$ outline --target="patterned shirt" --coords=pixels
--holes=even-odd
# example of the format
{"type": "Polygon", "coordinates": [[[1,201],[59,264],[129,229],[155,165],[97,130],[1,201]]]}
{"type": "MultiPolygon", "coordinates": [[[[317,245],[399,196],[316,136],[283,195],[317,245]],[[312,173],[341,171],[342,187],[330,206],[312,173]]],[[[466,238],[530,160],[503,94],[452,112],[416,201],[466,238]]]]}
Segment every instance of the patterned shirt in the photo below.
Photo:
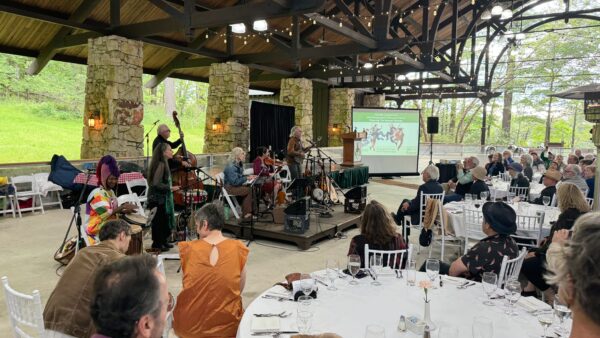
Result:
{"type": "Polygon", "coordinates": [[[86,214],[89,215],[86,231],[89,239],[92,244],[95,242],[97,234],[99,233],[100,229],[105,222],[111,219],[115,219],[114,211],[118,206],[117,198],[115,194],[112,190],[107,190],[102,187],[98,187],[91,192],[86,207],[86,214]]]}
{"type": "Polygon", "coordinates": [[[460,258],[463,263],[467,268],[466,278],[473,280],[481,281],[483,272],[494,272],[498,274],[500,271],[503,257],[507,256],[511,259],[518,257],[518,247],[516,243],[510,236],[506,235],[497,234],[483,239],[468,251],[465,255],[460,258]]]}

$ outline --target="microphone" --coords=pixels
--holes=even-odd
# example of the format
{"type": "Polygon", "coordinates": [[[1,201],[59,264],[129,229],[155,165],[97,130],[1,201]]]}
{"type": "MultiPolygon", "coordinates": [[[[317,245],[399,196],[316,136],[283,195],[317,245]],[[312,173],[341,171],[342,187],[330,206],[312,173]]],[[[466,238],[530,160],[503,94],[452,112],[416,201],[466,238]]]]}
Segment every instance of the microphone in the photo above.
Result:
{"type": "Polygon", "coordinates": [[[155,125],[161,120],[157,120],[152,124],[155,125]]]}

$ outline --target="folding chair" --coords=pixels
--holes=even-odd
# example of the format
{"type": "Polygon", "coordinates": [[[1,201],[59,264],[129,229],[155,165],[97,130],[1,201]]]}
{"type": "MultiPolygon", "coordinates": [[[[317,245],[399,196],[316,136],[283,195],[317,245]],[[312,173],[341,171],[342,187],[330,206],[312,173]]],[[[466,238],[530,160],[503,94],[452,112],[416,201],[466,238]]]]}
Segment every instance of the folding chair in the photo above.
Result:
{"type": "Polygon", "coordinates": [[[524,260],[527,253],[527,248],[522,248],[518,256],[513,259],[509,259],[508,256],[504,256],[502,262],[501,268],[498,277],[497,282],[497,286],[500,290],[505,282],[511,279],[518,278],[524,260]]]}
{"type": "Polygon", "coordinates": [[[526,200],[530,199],[529,198],[529,187],[509,187],[508,193],[509,191],[509,197],[510,195],[510,193],[515,193],[514,194],[516,197],[525,196],[526,200]]]}
{"type": "MultiPolygon", "coordinates": [[[[411,224],[411,218],[408,214],[404,218],[404,223],[402,227],[403,238],[407,240],[407,233],[406,228],[413,228],[418,231],[422,228],[422,224],[425,213],[426,204],[428,199],[435,199],[443,201],[445,194],[444,192],[437,194],[429,194],[421,193],[420,197],[419,224],[411,224]]],[[[417,252],[420,253],[420,243],[417,247],[417,252]]]]}
{"type": "Polygon", "coordinates": [[[17,210],[20,218],[22,217],[22,211],[31,211],[35,213],[36,210],[41,210],[42,214],[45,214],[43,206],[42,195],[37,188],[36,183],[32,175],[25,175],[21,176],[11,177],[11,182],[15,188],[15,198],[17,210]],[[31,207],[21,208],[19,204],[19,199],[23,200],[32,199],[32,203],[31,207]],[[36,203],[39,202],[39,205],[36,203]]]}
{"type": "Polygon", "coordinates": [[[49,173],[38,173],[33,175],[38,191],[44,196],[49,192],[51,196],[53,192],[56,198],[55,202],[51,200],[44,203],[45,206],[52,205],[59,205],[60,208],[63,209],[60,193],[63,189],[62,187],[48,180],[49,173]]]}
{"type": "Polygon", "coordinates": [[[0,212],[4,215],[6,215],[6,213],[11,212],[14,219],[15,217],[16,205],[15,196],[11,194],[12,195],[6,195],[0,196],[0,203],[2,203],[3,207],[3,208],[0,212]]]}
{"type": "Polygon", "coordinates": [[[37,333],[36,337],[44,338],[45,334],[42,306],[40,294],[38,290],[34,290],[31,295],[21,293],[11,288],[8,282],[8,278],[4,275],[1,280],[3,285],[11,328],[14,337],[26,337],[28,338],[35,337],[25,333],[33,331],[37,333]],[[31,328],[24,331],[22,327],[27,327],[31,328]]]}
{"type": "Polygon", "coordinates": [[[236,196],[228,193],[225,187],[224,180],[224,173],[220,171],[215,177],[217,184],[221,189],[221,193],[219,198],[223,203],[223,198],[225,199],[232,212],[236,219],[240,219],[241,218],[238,212],[241,208],[237,200],[236,196]]]}
{"type": "Polygon", "coordinates": [[[508,172],[503,172],[505,173],[500,173],[499,176],[502,181],[507,182],[509,182],[513,179],[512,178],[508,172]]]}
{"type": "Polygon", "coordinates": [[[536,248],[538,247],[542,237],[542,227],[544,220],[545,212],[540,210],[535,213],[537,214],[533,216],[525,215],[517,215],[517,233],[510,236],[516,239],[520,246],[525,247],[536,248]]]}
{"type": "Polygon", "coordinates": [[[482,230],[483,214],[480,208],[474,209],[463,206],[463,221],[465,228],[465,239],[464,254],[466,254],[468,247],[469,239],[480,240],[487,237],[482,230]]]}
{"type": "Polygon", "coordinates": [[[138,207],[136,213],[142,216],[146,217],[146,215],[144,211],[144,209],[140,200],[136,193],[131,193],[133,194],[126,194],[122,195],[117,198],[119,206],[123,204],[128,202],[134,204],[138,207]]]}
{"type": "Polygon", "coordinates": [[[434,225],[431,230],[432,230],[432,239],[431,243],[429,247],[429,257],[431,258],[432,251],[434,244],[439,243],[441,247],[441,256],[440,260],[444,262],[445,247],[446,245],[457,246],[459,247],[459,251],[462,247],[462,240],[456,236],[447,234],[445,224],[442,201],[437,202],[437,218],[439,221],[434,221],[434,225]]]}
{"type": "Polygon", "coordinates": [[[370,265],[370,259],[371,255],[376,256],[381,256],[384,268],[386,266],[396,270],[404,268],[402,267],[403,262],[409,262],[412,257],[412,246],[413,245],[409,244],[407,249],[395,250],[377,250],[369,249],[369,245],[365,243],[364,252],[365,257],[361,257],[364,261],[364,266],[368,269],[370,265]]]}
{"type": "Polygon", "coordinates": [[[136,194],[141,204],[141,205],[145,206],[147,200],[148,184],[145,178],[137,179],[127,181],[125,183],[129,194],[136,194]]]}

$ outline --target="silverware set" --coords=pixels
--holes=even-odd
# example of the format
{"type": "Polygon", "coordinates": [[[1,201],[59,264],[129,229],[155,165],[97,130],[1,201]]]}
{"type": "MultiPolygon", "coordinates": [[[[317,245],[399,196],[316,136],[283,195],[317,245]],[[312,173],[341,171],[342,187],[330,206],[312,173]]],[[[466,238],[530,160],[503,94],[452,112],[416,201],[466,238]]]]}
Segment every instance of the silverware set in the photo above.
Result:
{"type": "Polygon", "coordinates": [[[255,332],[250,335],[255,336],[271,336],[275,338],[282,336],[280,335],[289,334],[295,334],[300,333],[297,331],[266,331],[262,332],[255,332]]]}
{"type": "Polygon", "coordinates": [[[285,301],[293,301],[293,300],[282,296],[270,295],[268,294],[261,297],[267,299],[272,299],[280,301],[280,302],[285,301]]]}
{"type": "Polygon", "coordinates": [[[255,317],[275,317],[284,318],[288,317],[292,315],[292,312],[282,311],[284,312],[278,313],[268,313],[258,314],[254,314],[255,317]]]}
{"type": "Polygon", "coordinates": [[[477,284],[476,282],[466,281],[462,284],[457,286],[458,289],[464,289],[468,287],[473,286],[477,284]]]}

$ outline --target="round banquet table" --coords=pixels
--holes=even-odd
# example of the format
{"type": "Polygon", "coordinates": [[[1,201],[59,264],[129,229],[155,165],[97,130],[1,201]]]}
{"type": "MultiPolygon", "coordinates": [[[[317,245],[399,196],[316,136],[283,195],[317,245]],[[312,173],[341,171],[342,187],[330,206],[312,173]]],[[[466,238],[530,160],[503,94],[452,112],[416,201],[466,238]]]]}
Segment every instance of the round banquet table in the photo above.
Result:
{"type": "MultiPolygon", "coordinates": [[[[314,313],[310,334],[331,332],[346,338],[363,338],[367,325],[376,324],[385,328],[386,338],[395,337],[422,337],[409,331],[404,332],[396,331],[400,315],[408,316],[415,315],[422,318],[424,310],[424,291],[417,286],[406,286],[406,271],[403,278],[399,279],[394,275],[380,276],[381,286],[373,286],[369,277],[358,280],[359,285],[347,284],[351,277],[336,279],[335,284],[338,290],[334,291],[327,290],[322,284],[318,284],[318,297],[311,306],[314,313]]],[[[543,331],[535,316],[528,313],[525,306],[519,301],[515,307],[519,316],[509,316],[504,313],[506,301],[502,299],[493,300],[495,307],[482,304],[484,300],[483,286],[479,283],[465,289],[457,289],[457,282],[444,279],[444,286],[439,288],[439,276],[436,281],[437,289],[429,291],[431,318],[438,328],[431,336],[436,338],[440,327],[447,326],[459,329],[458,337],[472,337],[473,318],[477,316],[485,316],[493,322],[493,338],[541,337],[543,331]]],[[[279,331],[297,331],[296,319],[297,303],[290,300],[281,301],[270,298],[263,298],[264,295],[291,293],[280,286],[274,286],[266,291],[253,301],[245,311],[237,332],[237,338],[253,337],[251,327],[254,314],[263,313],[279,313],[286,311],[293,313],[289,317],[280,319],[279,331]]],[[[312,275],[328,283],[323,270],[312,275]]],[[[427,278],[426,273],[417,272],[417,284],[427,278]]],[[[540,301],[534,300],[535,307],[550,308],[540,301]]],[[[262,337],[271,337],[271,335],[262,335],[262,337]]],[[[283,334],[279,337],[290,337],[283,334]]]]}
{"type": "MultiPolygon", "coordinates": [[[[506,198],[508,195],[508,191],[510,182],[506,182],[497,180],[493,180],[489,186],[488,185],[490,192],[490,196],[495,196],[495,198],[506,198]]],[[[535,181],[530,183],[529,199],[532,200],[537,198],[540,196],[541,192],[545,187],[543,184],[538,183],[535,181]]]]}

